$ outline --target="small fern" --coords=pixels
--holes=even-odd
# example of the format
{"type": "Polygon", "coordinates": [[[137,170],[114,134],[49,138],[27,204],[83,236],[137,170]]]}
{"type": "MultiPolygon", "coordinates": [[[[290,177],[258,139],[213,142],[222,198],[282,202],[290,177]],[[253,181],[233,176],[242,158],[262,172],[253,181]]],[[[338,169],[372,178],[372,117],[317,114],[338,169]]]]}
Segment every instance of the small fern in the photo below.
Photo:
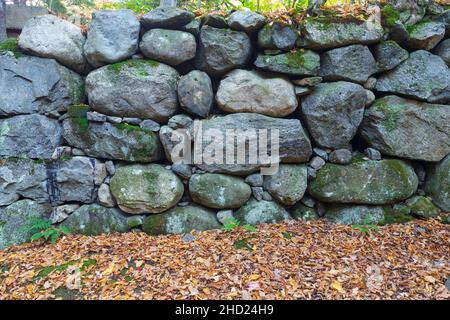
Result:
{"type": "Polygon", "coordinates": [[[369,216],[365,216],[364,220],[363,220],[362,224],[352,224],[352,228],[360,231],[361,233],[366,234],[370,234],[371,231],[373,231],[377,233],[379,232],[378,226],[375,224],[371,223],[370,218],[369,216]]]}
{"type": "MultiPolygon", "coordinates": [[[[231,231],[234,230],[240,226],[240,221],[233,217],[231,217],[226,219],[224,225],[223,229],[227,231],[231,231]]],[[[242,226],[245,230],[252,232],[256,232],[257,230],[255,227],[249,224],[246,224],[242,226]]]]}
{"type": "Polygon", "coordinates": [[[40,239],[44,239],[46,241],[50,241],[53,245],[61,236],[65,234],[69,234],[70,232],[69,228],[63,226],[61,227],[56,227],[52,225],[50,221],[44,219],[38,218],[34,218],[26,225],[22,228],[28,233],[31,234],[30,240],[33,241],[40,239]]]}

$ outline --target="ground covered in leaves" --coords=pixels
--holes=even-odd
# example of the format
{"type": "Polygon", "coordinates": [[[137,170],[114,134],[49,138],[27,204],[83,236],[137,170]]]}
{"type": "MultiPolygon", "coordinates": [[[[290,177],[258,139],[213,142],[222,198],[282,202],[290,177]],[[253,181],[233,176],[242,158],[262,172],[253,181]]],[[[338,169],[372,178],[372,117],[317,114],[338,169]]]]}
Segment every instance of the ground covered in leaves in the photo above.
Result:
{"type": "Polygon", "coordinates": [[[411,222],[406,224],[385,226],[369,235],[348,226],[331,225],[324,222],[289,222],[282,224],[261,225],[255,233],[240,228],[233,231],[218,230],[181,235],[153,237],[140,233],[115,234],[92,237],[74,235],[66,236],[53,245],[37,242],[9,248],[0,252],[0,299],[285,299],[450,299],[450,293],[444,285],[450,274],[450,226],[436,220],[411,222]]]}

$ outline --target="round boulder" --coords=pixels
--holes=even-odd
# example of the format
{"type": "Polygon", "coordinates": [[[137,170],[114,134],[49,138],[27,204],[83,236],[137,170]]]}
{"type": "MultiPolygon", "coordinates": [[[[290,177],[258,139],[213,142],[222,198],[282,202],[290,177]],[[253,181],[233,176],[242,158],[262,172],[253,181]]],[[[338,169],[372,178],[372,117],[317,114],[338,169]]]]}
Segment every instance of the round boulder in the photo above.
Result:
{"type": "Polygon", "coordinates": [[[227,22],[229,27],[232,29],[240,31],[244,31],[248,33],[252,33],[259,30],[266,22],[266,18],[258,13],[250,11],[234,11],[229,17],[227,22]]]}
{"type": "Polygon", "coordinates": [[[190,113],[199,117],[206,118],[209,114],[213,104],[214,96],[211,80],[205,72],[195,70],[181,77],[178,83],[178,96],[181,107],[190,113]]]}
{"type": "Polygon", "coordinates": [[[252,197],[250,200],[245,203],[242,207],[232,215],[243,224],[249,224],[254,225],[264,223],[274,223],[283,221],[291,219],[289,213],[281,206],[275,202],[271,201],[262,200],[258,201],[252,197]]]}

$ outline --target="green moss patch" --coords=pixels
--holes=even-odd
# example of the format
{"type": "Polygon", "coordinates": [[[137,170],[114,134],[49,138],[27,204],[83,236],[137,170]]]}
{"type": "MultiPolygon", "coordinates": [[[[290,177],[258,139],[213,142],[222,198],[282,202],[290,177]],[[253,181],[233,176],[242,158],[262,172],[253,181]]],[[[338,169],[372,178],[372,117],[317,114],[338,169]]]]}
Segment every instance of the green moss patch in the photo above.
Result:
{"type": "Polygon", "coordinates": [[[394,26],[399,20],[400,16],[400,12],[395,9],[392,5],[388,4],[382,8],[381,13],[382,20],[382,24],[389,28],[394,26]]]}
{"type": "Polygon", "coordinates": [[[12,52],[15,57],[18,58],[22,56],[24,56],[23,55],[22,51],[21,53],[18,47],[18,40],[15,38],[7,38],[7,39],[0,43],[0,54],[8,52],[12,52]]]}

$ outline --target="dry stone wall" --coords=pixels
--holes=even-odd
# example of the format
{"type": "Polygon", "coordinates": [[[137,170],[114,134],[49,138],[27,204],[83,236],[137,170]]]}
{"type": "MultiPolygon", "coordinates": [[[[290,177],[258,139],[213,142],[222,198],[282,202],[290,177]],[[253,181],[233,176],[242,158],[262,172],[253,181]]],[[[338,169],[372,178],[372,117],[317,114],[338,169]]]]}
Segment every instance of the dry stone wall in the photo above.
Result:
{"type": "MultiPolygon", "coordinates": [[[[336,223],[394,223],[435,216],[441,211],[450,211],[450,78],[449,11],[437,13],[406,27],[400,22],[390,29],[381,24],[379,9],[364,21],[315,18],[306,19],[297,27],[269,23],[263,15],[239,10],[226,17],[210,15],[201,19],[186,11],[174,8],[157,8],[139,19],[129,10],[95,12],[85,35],[76,25],[49,15],[35,17],[25,25],[17,43],[10,39],[0,45],[0,247],[23,242],[29,237],[21,227],[33,218],[40,217],[70,228],[72,232],[93,235],[102,233],[141,230],[149,234],[181,233],[218,228],[233,216],[244,224],[272,223],[290,219],[310,220],[323,219],[336,223]],[[205,131],[212,129],[218,137],[230,130],[278,130],[280,166],[274,175],[261,175],[259,171],[266,163],[262,161],[241,163],[182,163],[172,153],[178,145],[173,139],[181,129],[194,139],[202,137],[198,125],[205,131]],[[399,41],[398,28],[407,33],[399,41]]],[[[246,161],[260,151],[248,148],[243,155],[246,161]]],[[[211,147],[203,144],[197,152],[211,147]]]]}

